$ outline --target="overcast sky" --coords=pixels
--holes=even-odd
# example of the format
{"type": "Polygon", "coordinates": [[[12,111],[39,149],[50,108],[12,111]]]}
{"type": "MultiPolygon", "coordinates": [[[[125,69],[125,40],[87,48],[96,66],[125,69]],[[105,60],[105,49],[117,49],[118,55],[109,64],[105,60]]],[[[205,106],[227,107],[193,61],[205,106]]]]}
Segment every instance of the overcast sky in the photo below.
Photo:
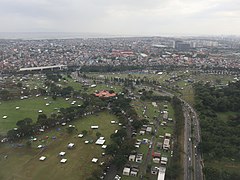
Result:
{"type": "Polygon", "coordinates": [[[101,33],[113,35],[219,35],[223,34],[228,35],[233,34],[240,35],[240,0],[0,0],[0,32],[72,32],[95,33],[101,33]]]}

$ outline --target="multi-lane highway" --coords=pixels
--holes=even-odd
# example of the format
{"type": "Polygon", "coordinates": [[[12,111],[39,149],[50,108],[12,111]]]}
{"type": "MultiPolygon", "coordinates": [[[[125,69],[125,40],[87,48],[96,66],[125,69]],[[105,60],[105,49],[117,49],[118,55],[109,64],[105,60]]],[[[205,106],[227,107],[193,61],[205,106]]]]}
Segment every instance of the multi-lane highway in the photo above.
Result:
{"type": "Polygon", "coordinates": [[[184,133],[184,180],[189,180],[193,179],[192,162],[192,146],[191,129],[191,118],[189,113],[188,108],[185,104],[183,107],[184,116],[185,120],[184,133]]]}
{"type": "MultiPolygon", "coordinates": [[[[183,163],[184,169],[184,180],[203,180],[202,163],[202,159],[201,154],[198,147],[199,142],[201,141],[200,130],[199,120],[197,114],[190,104],[183,100],[184,99],[178,98],[182,101],[183,105],[183,110],[185,119],[184,134],[184,165],[183,163]]],[[[162,92],[171,97],[175,96],[174,95],[166,90],[161,89],[161,93],[162,92]]]]}
{"type": "MultiPolygon", "coordinates": [[[[184,165],[183,163],[184,169],[184,180],[203,180],[202,163],[202,159],[201,154],[198,147],[199,142],[201,141],[200,130],[199,120],[197,114],[190,104],[183,100],[184,99],[178,98],[182,101],[183,105],[183,110],[185,119],[184,134],[184,165]]],[[[166,90],[161,89],[161,93],[162,92],[171,97],[175,96],[174,95],[166,90]]]]}
{"type": "Polygon", "coordinates": [[[203,179],[202,166],[202,160],[200,151],[198,146],[200,141],[201,141],[200,132],[200,128],[199,121],[197,117],[197,115],[193,108],[190,105],[189,108],[191,113],[192,123],[192,137],[193,143],[192,141],[193,149],[193,160],[194,178],[196,180],[201,180],[203,179]]]}
{"type": "Polygon", "coordinates": [[[183,100],[182,99],[183,105],[184,103],[183,108],[185,120],[184,143],[184,179],[187,180],[203,180],[202,165],[201,161],[202,163],[201,155],[198,148],[198,145],[201,140],[200,135],[200,128],[199,123],[196,112],[194,110],[188,103],[183,100]]]}

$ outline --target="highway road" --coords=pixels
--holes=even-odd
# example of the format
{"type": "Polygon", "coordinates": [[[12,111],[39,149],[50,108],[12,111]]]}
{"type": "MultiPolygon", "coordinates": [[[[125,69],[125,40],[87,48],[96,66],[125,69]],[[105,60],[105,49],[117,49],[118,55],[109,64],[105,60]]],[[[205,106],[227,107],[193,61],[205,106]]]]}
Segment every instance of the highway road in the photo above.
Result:
{"type": "Polygon", "coordinates": [[[192,107],[190,105],[189,107],[192,119],[192,123],[193,135],[192,133],[193,139],[193,158],[194,162],[193,166],[194,172],[194,179],[197,180],[201,180],[203,179],[202,166],[202,159],[201,154],[199,150],[198,145],[201,140],[200,131],[200,127],[198,118],[196,113],[192,107]]]}
{"type": "MultiPolygon", "coordinates": [[[[190,104],[183,100],[183,99],[179,98],[183,103],[183,110],[185,119],[184,134],[184,165],[183,163],[184,169],[184,180],[203,180],[203,179],[202,164],[203,166],[201,154],[198,148],[198,145],[201,140],[200,131],[200,127],[199,120],[197,114],[190,104]]],[[[163,92],[167,95],[171,97],[175,96],[174,95],[164,90],[160,91],[163,92]]]]}
{"type": "Polygon", "coordinates": [[[187,106],[184,105],[183,108],[184,116],[185,120],[184,133],[184,178],[185,180],[189,180],[193,179],[192,162],[192,147],[191,130],[191,118],[189,114],[189,112],[187,106]]]}
{"type": "Polygon", "coordinates": [[[188,103],[183,100],[182,101],[184,104],[183,108],[185,120],[184,143],[184,150],[185,154],[184,161],[184,179],[187,180],[203,180],[202,165],[202,160],[201,155],[198,148],[198,145],[201,140],[200,133],[200,127],[196,112],[195,111],[188,103]]]}

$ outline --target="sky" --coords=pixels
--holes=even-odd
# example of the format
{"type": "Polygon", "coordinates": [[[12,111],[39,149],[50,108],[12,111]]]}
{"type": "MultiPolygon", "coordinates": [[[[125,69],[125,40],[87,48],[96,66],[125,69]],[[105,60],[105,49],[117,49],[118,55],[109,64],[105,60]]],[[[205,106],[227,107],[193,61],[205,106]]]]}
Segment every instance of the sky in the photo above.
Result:
{"type": "Polygon", "coordinates": [[[240,0],[0,0],[0,32],[66,32],[89,33],[99,33],[113,35],[142,35],[146,36],[161,35],[240,35],[240,0]]]}

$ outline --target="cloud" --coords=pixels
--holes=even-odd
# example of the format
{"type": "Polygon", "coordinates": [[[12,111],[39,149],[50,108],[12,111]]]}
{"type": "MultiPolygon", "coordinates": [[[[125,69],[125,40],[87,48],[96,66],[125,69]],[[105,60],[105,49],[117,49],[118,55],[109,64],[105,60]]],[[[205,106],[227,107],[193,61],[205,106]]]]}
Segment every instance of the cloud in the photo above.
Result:
{"type": "Polygon", "coordinates": [[[239,16],[240,18],[240,2],[237,0],[152,0],[0,0],[0,11],[1,31],[45,31],[68,32],[95,32],[111,34],[149,35],[174,34],[211,34],[216,33],[216,29],[228,34],[239,33],[240,27],[239,16]],[[236,28],[228,28],[233,25],[236,28]]]}

